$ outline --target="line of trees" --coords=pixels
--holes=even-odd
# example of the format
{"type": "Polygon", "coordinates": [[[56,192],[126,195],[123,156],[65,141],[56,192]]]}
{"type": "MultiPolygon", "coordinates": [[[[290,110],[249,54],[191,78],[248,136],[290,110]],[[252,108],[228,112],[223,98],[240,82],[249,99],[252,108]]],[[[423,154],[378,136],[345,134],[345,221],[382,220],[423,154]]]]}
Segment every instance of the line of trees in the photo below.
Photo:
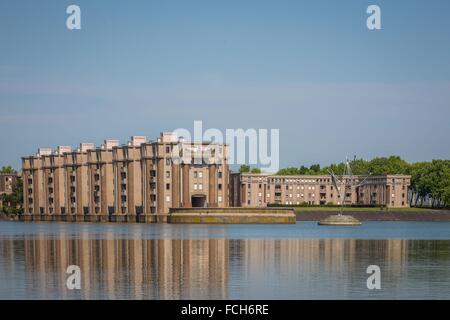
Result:
{"type": "MultiPolygon", "coordinates": [[[[432,199],[430,204],[434,207],[450,207],[450,160],[433,160],[430,162],[423,162],[409,163],[398,156],[391,156],[389,157],[379,157],[369,160],[357,159],[350,161],[350,165],[354,174],[359,175],[367,175],[404,174],[411,175],[411,189],[412,195],[410,198],[412,206],[422,205],[425,199],[432,199]]],[[[322,167],[318,163],[308,167],[303,166],[297,167],[291,167],[280,169],[276,174],[283,175],[306,175],[329,174],[330,170],[338,174],[344,172],[345,167],[345,163],[341,162],[322,167]]]]}
{"type": "Polygon", "coordinates": [[[248,165],[241,165],[239,171],[241,173],[261,173],[261,169],[259,168],[253,167],[253,168],[248,165]]]}

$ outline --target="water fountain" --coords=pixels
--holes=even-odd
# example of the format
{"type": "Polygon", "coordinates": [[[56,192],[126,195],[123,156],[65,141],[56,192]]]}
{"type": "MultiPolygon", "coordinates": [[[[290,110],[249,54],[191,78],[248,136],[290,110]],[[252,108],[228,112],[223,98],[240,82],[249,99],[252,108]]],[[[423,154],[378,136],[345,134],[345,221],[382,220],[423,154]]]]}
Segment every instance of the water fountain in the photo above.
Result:
{"type": "Polygon", "coordinates": [[[325,226],[357,226],[362,225],[362,222],[350,215],[345,215],[343,214],[348,192],[349,191],[351,197],[353,190],[362,185],[366,181],[367,177],[360,181],[355,181],[353,177],[353,173],[348,159],[346,159],[344,171],[339,178],[331,169],[329,172],[330,173],[333,185],[339,195],[339,199],[341,199],[341,205],[339,214],[329,216],[319,221],[318,225],[325,226]]]}

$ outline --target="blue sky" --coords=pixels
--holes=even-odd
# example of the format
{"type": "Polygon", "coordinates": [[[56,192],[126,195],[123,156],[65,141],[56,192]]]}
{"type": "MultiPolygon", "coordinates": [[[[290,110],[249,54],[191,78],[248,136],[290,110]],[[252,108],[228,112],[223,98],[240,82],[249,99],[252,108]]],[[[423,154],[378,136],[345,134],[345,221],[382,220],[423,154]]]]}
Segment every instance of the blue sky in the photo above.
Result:
{"type": "Polygon", "coordinates": [[[75,145],[82,141],[100,144],[104,138],[117,138],[124,142],[132,135],[144,135],[154,139],[160,131],[181,128],[193,129],[193,120],[202,120],[206,128],[280,128],[280,160],[282,166],[319,163],[324,165],[354,155],[365,158],[397,154],[410,161],[418,161],[450,157],[450,26],[449,22],[450,0],[421,1],[371,1],[357,0],[335,1],[102,1],[2,1],[0,6],[0,166],[10,164],[18,168],[21,156],[34,153],[38,146],[75,145]],[[369,31],[366,27],[366,7],[371,4],[380,5],[382,12],[382,31],[369,31]],[[66,28],[66,6],[78,3],[82,13],[82,30],[70,31],[66,28]]]}

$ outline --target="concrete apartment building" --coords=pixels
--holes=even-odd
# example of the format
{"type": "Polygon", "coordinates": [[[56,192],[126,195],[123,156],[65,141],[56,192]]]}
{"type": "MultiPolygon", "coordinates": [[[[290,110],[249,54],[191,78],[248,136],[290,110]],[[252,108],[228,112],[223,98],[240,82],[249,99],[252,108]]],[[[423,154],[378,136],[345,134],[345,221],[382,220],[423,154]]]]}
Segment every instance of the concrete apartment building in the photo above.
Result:
{"type": "Polygon", "coordinates": [[[143,143],[147,142],[147,138],[143,136],[133,136],[130,141],[126,145],[114,147],[112,152],[113,156],[114,187],[115,195],[115,212],[113,215],[113,221],[121,222],[126,221],[136,221],[136,216],[144,212],[143,208],[142,195],[143,190],[141,164],[141,147],[143,143]]]}
{"type": "Polygon", "coordinates": [[[221,144],[195,143],[185,142],[172,133],[162,133],[160,137],[154,142],[143,144],[141,148],[143,177],[143,196],[144,210],[145,214],[168,213],[170,208],[211,207],[228,207],[228,180],[229,172],[227,158],[228,146],[221,144]]]}
{"type": "Polygon", "coordinates": [[[353,176],[352,187],[343,185],[338,187],[346,188],[344,198],[340,196],[341,190],[336,190],[329,175],[314,175],[282,176],[265,174],[237,173],[231,175],[230,182],[231,206],[254,207],[265,207],[270,204],[285,205],[299,205],[303,204],[316,205],[323,205],[328,204],[341,205],[345,199],[345,205],[355,204],[366,205],[383,205],[387,207],[409,207],[408,194],[408,188],[410,184],[410,176],[404,175],[392,175],[364,177],[353,176]]]}
{"type": "Polygon", "coordinates": [[[89,149],[87,152],[87,156],[88,174],[90,183],[89,188],[89,212],[94,214],[89,216],[90,221],[100,221],[105,222],[109,221],[109,216],[115,213],[115,193],[113,155],[113,148],[119,146],[119,140],[105,140],[103,144],[98,148],[89,149]]]}
{"type": "Polygon", "coordinates": [[[64,154],[67,152],[71,152],[71,147],[63,146],[59,146],[54,154],[51,149],[41,149],[39,152],[41,159],[41,165],[43,190],[45,202],[44,210],[39,209],[40,214],[46,213],[60,215],[65,213],[66,200],[65,181],[64,154]]]}
{"type": "Polygon", "coordinates": [[[103,221],[155,221],[157,215],[166,215],[171,207],[227,207],[229,203],[228,190],[229,180],[229,169],[227,160],[228,146],[222,144],[188,143],[171,132],[164,132],[154,141],[149,141],[143,136],[133,136],[127,144],[121,146],[117,140],[106,140],[98,149],[91,143],[82,143],[74,152],[70,147],[60,146],[54,151],[48,148],[41,148],[36,155],[22,158],[24,197],[24,220],[103,221]]]}

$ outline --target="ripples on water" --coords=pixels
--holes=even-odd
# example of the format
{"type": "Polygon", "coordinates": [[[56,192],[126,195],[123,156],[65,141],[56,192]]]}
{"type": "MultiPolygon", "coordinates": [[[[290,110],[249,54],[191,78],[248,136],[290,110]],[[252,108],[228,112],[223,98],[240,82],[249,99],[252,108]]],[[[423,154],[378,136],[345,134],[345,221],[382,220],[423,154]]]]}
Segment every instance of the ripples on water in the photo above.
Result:
{"type": "Polygon", "coordinates": [[[421,299],[450,299],[450,239],[450,223],[378,222],[367,222],[361,228],[337,228],[319,227],[314,223],[300,222],[296,225],[276,226],[260,225],[194,226],[127,224],[13,223],[0,221],[0,299],[421,299]],[[369,291],[366,286],[366,267],[374,264],[380,266],[382,271],[382,291],[369,291]],[[80,265],[82,272],[82,290],[67,290],[65,284],[68,276],[65,272],[67,265],[80,265]]]}

